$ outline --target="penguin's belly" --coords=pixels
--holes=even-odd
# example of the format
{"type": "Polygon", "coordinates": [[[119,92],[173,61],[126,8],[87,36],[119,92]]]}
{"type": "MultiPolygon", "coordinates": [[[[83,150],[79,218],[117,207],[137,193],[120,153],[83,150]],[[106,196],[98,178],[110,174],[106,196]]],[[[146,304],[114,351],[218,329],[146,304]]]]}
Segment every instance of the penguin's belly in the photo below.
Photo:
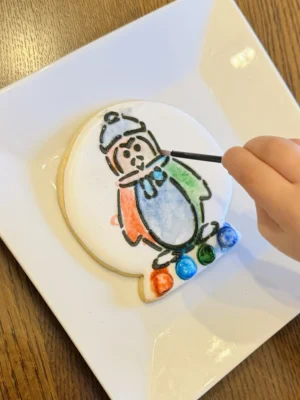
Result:
{"type": "Polygon", "coordinates": [[[178,188],[168,179],[161,188],[157,188],[158,194],[150,199],[146,199],[144,191],[139,183],[136,188],[137,203],[141,216],[146,227],[157,242],[166,247],[170,246],[178,247],[183,246],[192,240],[196,233],[198,224],[196,213],[193,206],[185,197],[179,188],[178,188]]]}

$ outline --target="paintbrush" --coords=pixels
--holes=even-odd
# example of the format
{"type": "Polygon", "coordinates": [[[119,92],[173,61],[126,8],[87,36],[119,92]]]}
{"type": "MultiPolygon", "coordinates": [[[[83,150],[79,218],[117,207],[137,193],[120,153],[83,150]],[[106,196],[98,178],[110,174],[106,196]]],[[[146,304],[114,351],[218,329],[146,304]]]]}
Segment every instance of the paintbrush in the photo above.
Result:
{"type": "Polygon", "coordinates": [[[170,156],[187,159],[210,162],[221,163],[222,161],[222,157],[220,156],[203,154],[193,153],[183,152],[177,151],[173,151],[161,150],[162,154],[166,156],[170,156]]]}

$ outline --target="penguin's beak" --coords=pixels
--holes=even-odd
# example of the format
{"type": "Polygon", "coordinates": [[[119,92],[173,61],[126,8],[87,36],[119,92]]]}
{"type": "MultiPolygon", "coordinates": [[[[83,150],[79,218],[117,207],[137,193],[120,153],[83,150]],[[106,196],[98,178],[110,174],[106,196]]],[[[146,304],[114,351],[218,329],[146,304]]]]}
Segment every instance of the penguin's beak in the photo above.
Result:
{"type": "Polygon", "coordinates": [[[145,165],[143,161],[140,165],[136,165],[137,169],[140,169],[138,170],[143,171],[145,167],[145,165]]]}
{"type": "Polygon", "coordinates": [[[137,157],[136,155],[136,160],[140,160],[141,162],[139,166],[137,164],[136,167],[141,171],[143,171],[145,167],[144,160],[143,162],[144,158],[142,155],[138,155],[137,157]]]}

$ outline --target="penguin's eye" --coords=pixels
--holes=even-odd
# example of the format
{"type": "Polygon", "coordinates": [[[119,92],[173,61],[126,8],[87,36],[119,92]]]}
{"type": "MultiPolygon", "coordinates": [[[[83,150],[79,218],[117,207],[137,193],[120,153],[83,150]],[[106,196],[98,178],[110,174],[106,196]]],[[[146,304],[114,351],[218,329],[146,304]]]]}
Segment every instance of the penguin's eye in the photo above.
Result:
{"type": "Polygon", "coordinates": [[[123,153],[124,158],[130,158],[130,151],[129,150],[125,150],[123,153]]]}
{"type": "Polygon", "coordinates": [[[135,144],[134,146],[134,150],[137,152],[140,152],[141,150],[141,146],[139,144],[135,144]]]}

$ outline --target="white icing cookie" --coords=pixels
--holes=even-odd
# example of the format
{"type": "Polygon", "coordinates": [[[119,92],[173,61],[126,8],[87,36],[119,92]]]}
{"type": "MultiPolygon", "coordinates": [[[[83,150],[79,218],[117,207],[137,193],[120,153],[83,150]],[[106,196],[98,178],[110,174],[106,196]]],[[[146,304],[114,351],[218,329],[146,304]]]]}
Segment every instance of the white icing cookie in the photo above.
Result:
{"type": "Polygon", "coordinates": [[[161,155],[161,148],[195,152],[218,155],[222,154],[220,148],[203,126],[182,111],[163,104],[141,101],[130,101],[112,106],[103,110],[93,117],[73,140],[61,164],[58,176],[59,202],[65,218],[74,235],[90,254],[104,266],[122,274],[139,277],[139,292],[143,300],[149,302],[157,299],[186,282],[226,252],[238,241],[239,235],[229,224],[224,222],[231,196],[231,180],[224,168],[219,164],[188,160],[181,160],[161,155]]]}

